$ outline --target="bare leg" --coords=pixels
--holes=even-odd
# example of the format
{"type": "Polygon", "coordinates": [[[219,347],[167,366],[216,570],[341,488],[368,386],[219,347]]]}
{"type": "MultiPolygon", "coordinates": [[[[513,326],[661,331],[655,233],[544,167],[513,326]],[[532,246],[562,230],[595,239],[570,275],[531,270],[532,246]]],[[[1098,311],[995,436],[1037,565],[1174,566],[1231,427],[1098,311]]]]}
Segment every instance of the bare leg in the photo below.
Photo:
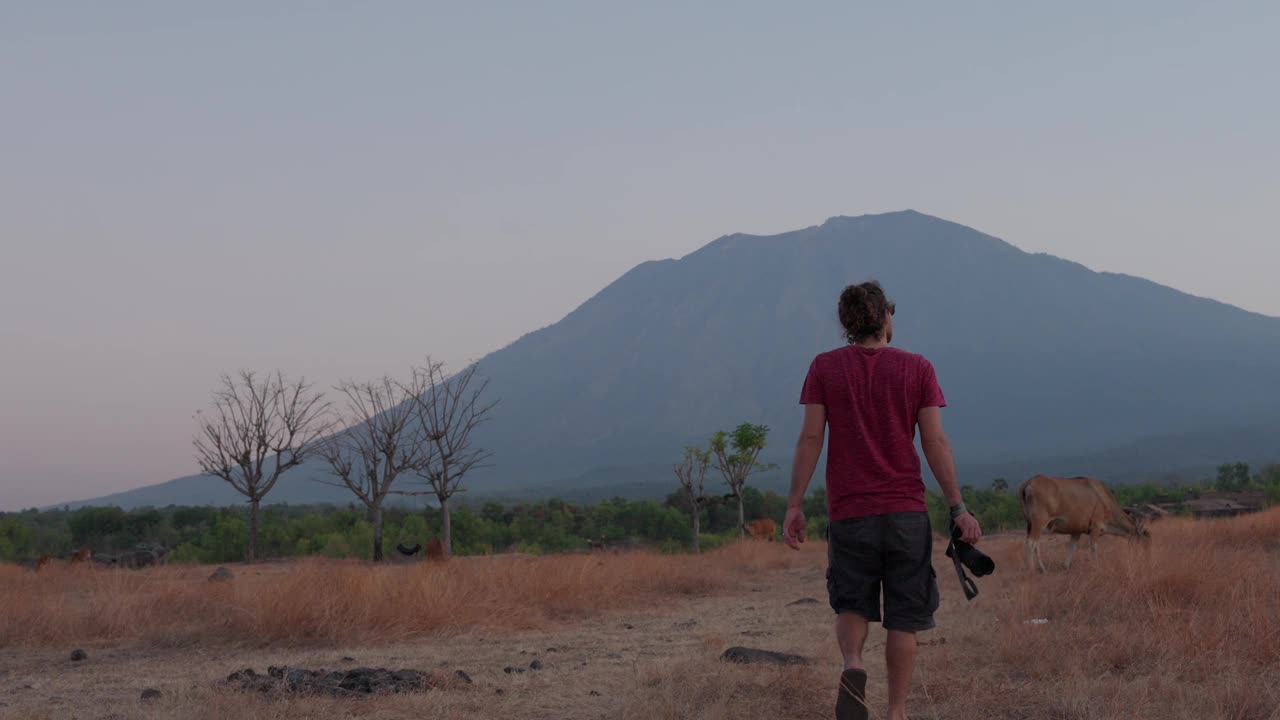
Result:
{"type": "Polygon", "coordinates": [[[867,720],[869,715],[865,699],[865,688],[867,679],[862,654],[870,623],[862,616],[848,612],[837,614],[836,625],[837,641],[843,657],[844,669],[841,674],[835,709],[835,717],[839,720],[867,720]]]}
{"type": "Polygon", "coordinates": [[[836,619],[836,631],[837,641],[842,654],[845,669],[865,669],[863,658],[863,648],[868,634],[869,624],[867,620],[861,616],[850,612],[841,612],[836,619]]]}
{"type": "Polygon", "coordinates": [[[886,646],[886,660],[888,675],[889,706],[888,715],[889,720],[906,720],[906,706],[915,662],[917,645],[915,632],[889,631],[886,646]]]}

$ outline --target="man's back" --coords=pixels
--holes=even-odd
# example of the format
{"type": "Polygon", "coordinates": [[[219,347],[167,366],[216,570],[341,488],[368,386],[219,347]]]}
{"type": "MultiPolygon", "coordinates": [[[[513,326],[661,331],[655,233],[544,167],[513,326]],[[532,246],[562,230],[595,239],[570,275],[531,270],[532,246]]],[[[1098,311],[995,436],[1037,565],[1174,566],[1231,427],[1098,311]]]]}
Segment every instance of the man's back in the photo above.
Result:
{"type": "Polygon", "coordinates": [[[920,460],[914,446],[916,423],[921,407],[946,406],[933,366],[923,356],[887,347],[873,348],[851,345],[818,355],[812,363],[801,394],[801,403],[825,405],[829,430],[827,469],[828,509],[830,520],[894,513],[926,510],[920,460]]]}
{"type": "Polygon", "coordinates": [[[789,547],[798,548],[805,536],[804,497],[828,436],[827,486],[829,519],[827,585],[830,605],[836,613],[836,635],[844,661],[835,708],[837,720],[867,720],[866,686],[868,678],[862,655],[870,623],[882,622],[887,634],[885,652],[888,675],[888,718],[904,720],[916,650],[916,633],[935,628],[934,616],[940,599],[932,563],[933,538],[914,438],[918,426],[928,462],[950,507],[951,520],[965,542],[977,542],[981,528],[964,507],[949,443],[942,428],[940,408],[946,404],[932,365],[922,356],[890,349],[896,307],[876,281],[846,286],[836,307],[848,346],[816,356],[800,393],[805,415],[797,442],[783,536],[789,547]]]}

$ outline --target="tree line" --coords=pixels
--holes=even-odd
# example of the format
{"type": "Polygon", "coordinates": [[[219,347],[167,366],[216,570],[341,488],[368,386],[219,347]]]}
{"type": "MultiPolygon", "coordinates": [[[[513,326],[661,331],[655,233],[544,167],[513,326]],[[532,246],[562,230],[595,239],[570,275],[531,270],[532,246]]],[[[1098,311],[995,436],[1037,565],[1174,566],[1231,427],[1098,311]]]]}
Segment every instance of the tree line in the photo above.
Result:
{"type": "MultiPolygon", "coordinates": [[[[743,485],[739,505],[724,500],[701,503],[695,516],[688,491],[683,486],[662,500],[612,500],[580,506],[559,500],[511,504],[464,502],[450,512],[455,554],[468,555],[505,552],[548,553],[589,550],[588,539],[605,538],[606,547],[648,547],[670,553],[712,549],[741,536],[741,519],[771,518],[779,522],[785,514],[786,496],[743,485]]],[[[0,561],[15,562],[47,555],[66,558],[75,550],[87,546],[97,553],[114,553],[142,543],[156,543],[172,549],[169,562],[224,563],[245,559],[249,546],[250,508],[244,506],[144,508],[130,511],[109,507],[0,513],[0,561]]],[[[367,507],[353,503],[346,507],[267,505],[259,510],[259,557],[284,558],[310,556],[374,560],[374,522],[367,507]]],[[[966,503],[989,532],[1025,527],[1015,487],[998,478],[985,488],[962,487],[966,503]]],[[[381,524],[386,543],[412,545],[443,535],[446,513],[437,507],[420,512],[394,503],[382,509],[381,524]]],[[[1123,485],[1110,487],[1122,506],[1154,502],[1178,502],[1220,489],[1217,477],[1196,483],[1123,485]]],[[[1272,465],[1257,473],[1248,470],[1248,482],[1241,488],[1236,464],[1231,464],[1232,490],[1261,492],[1269,505],[1280,505],[1280,466],[1272,465]]],[[[805,498],[808,537],[821,538],[826,526],[826,496],[819,488],[805,498]]],[[[926,498],[935,530],[945,530],[948,514],[943,496],[931,490],[926,498]]],[[[714,469],[709,450],[698,449],[695,466],[706,458],[706,473],[714,469]]]]}
{"type": "MultiPolygon", "coordinates": [[[[46,555],[65,558],[83,546],[97,553],[113,554],[141,543],[155,543],[171,549],[169,563],[227,563],[245,559],[249,547],[250,507],[168,507],[126,511],[114,506],[0,513],[0,561],[15,562],[46,555]]],[[[685,498],[676,492],[662,500],[615,499],[581,506],[554,499],[520,504],[460,504],[450,512],[456,555],[471,555],[508,552],[539,554],[591,550],[587,540],[604,538],[606,548],[646,547],[672,553],[693,550],[693,536],[685,498]]],[[[374,522],[367,508],[352,502],[348,507],[268,505],[259,508],[259,560],[311,556],[374,560],[374,522]]],[[[381,522],[386,543],[411,546],[442,535],[445,515],[438,506],[422,511],[392,503],[382,509],[381,522]]],[[[738,510],[725,502],[703,510],[701,548],[710,549],[739,537],[738,510]]],[[[785,497],[747,487],[743,491],[743,512],[750,517],[780,517],[785,510],[785,497]]],[[[815,515],[822,515],[826,497],[818,493],[809,500],[815,515]]],[[[813,530],[820,533],[823,525],[815,520],[813,530]]]]}

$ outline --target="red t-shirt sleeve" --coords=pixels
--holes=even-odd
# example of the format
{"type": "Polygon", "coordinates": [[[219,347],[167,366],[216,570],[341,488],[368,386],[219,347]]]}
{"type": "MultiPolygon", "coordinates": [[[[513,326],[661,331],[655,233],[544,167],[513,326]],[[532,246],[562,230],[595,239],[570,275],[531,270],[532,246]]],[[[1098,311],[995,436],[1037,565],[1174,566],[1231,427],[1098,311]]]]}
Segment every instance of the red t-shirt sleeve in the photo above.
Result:
{"type": "Polygon", "coordinates": [[[825,405],[825,397],[817,364],[817,359],[815,358],[810,367],[804,382],[800,398],[800,404],[818,404],[825,405]]]}
{"type": "Polygon", "coordinates": [[[935,370],[932,364],[927,360],[922,360],[923,367],[921,377],[921,408],[932,407],[946,407],[945,397],[937,379],[935,370]]]}

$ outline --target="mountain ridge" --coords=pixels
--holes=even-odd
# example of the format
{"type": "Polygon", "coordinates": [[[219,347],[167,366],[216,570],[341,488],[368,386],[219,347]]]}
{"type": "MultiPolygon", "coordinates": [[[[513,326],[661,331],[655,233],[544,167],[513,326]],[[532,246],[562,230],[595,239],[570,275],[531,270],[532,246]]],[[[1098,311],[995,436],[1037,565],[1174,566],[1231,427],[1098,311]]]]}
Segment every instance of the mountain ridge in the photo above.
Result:
{"type": "MultiPolygon", "coordinates": [[[[875,215],[831,216],[821,224],[770,235],[726,234],[683,256],[639,263],[557,321],[522,335],[478,362],[502,408],[482,439],[500,465],[473,482],[501,493],[556,486],[605,468],[658,466],[684,446],[743,420],[772,426],[770,454],[784,454],[798,425],[798,389],[809,359],[840,344],[834,303],[842,286],[871,277],[879,278],[898,305],[898,344],[931,357],[951,405],[946,423],[969,467],[1110,452],[1141,441],[1232,426],[1270,425],[1280,414],[1242,379],[1253,377],[1272,389],[1279,371],[1280,320],[1123,273],[1100,272],[1048,253],[1028,253],[1005,240],[941,218],[910,210],[875,215]],[[1227,348],[1224,359],[1204,352],[1205,345],[1227,348]]],[[[1191,466],[1175,455],[1150,458],[1153,474],[1191,466]]],[[[1271,450],[1257,446],[1258,459],[1271,450]]]]}

